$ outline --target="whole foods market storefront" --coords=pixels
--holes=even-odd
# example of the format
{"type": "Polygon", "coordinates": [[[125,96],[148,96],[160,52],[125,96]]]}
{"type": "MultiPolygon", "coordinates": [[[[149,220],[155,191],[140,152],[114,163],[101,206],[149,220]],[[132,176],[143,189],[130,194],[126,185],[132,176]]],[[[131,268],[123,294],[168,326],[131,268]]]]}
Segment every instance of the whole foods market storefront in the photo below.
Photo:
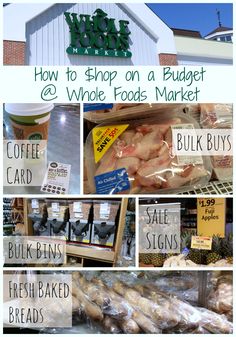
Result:
{"type": "Polygon", "coordinates": [[[13,65],[105,65],[141,66],[146,65],[232,65],[233,51],[233,44],[216,41],[208,40],[200,36],[190,35],[197,32],[179,29],[171,29],[145,4],[120,4],[114,3],[62,4],[7,4],[3,9],[4,64],[13,65]],[[187,35],[179,35],[179,31],[187,32],[187,35]]]}

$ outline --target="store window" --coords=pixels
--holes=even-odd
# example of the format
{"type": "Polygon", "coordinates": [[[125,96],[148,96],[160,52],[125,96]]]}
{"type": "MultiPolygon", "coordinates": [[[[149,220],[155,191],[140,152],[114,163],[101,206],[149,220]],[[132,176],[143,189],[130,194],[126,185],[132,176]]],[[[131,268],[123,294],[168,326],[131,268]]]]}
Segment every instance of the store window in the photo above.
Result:
{"type": "Polygon", "coordinates": [[[230,35],[223,35],[225,36],[220,36],[220,41],[227,42],[232,42],[232,36],[230,35]]]}

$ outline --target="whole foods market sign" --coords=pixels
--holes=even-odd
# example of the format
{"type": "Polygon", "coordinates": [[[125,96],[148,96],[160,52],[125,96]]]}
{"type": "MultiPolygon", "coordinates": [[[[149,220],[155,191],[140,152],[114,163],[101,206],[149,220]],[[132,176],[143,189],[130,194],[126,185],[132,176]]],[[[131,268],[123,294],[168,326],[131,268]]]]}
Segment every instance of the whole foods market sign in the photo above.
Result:
{"type": "Polygon", "coordinates": [[[97,9],[92,16],[84,14],[79,15],[75,13],[65,12],[65,19],[69,27],[70,35],[70,45],[66,50],[68,54],[73,54],[95,56],[120,57],[125,58],[129,58],[133,55],[129,50],[129,38],[130,32],[128,26],[130,21],[122,20],[117,21],[113,18],[109,18],[107,13],[100,9],[97,9]]]}

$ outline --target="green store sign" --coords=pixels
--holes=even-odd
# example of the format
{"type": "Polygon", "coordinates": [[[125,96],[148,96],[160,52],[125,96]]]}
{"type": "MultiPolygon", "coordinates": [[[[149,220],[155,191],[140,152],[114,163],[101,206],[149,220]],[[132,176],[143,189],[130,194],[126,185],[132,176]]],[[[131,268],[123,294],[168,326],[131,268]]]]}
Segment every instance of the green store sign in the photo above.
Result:
{"type": "Polygon", "coordinates": [[[128,26],[130,21],[123,20],[119,20],[116,25],[114,18],[108,18],[106,13],[102,9],[97,9],[92,16],[88,15],[65,12],[65,19],[69,27],[70,35],[70,45],[66,50],[68,54],[86,55],[93,56],[99,56],[116,57],[129,58],[133,55],[129,50],[129,38],[130,32],[128,26]]]}

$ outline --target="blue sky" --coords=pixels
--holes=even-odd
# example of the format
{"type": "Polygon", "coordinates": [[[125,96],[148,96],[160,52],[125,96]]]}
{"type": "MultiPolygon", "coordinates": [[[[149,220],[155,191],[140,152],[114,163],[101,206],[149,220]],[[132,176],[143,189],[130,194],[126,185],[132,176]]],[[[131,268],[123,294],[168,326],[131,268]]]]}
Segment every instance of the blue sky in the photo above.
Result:
{"type": "Polygon", "coordinates": [[[228,4],[216,3],[211,4],[207,3],[203,4],[199,3],[190,4],[176,3],[169,3],[161,4],[147,4],[168,26],[172,28],[178,28],[194,30],[199,30],[203,37],[213,30],[218,26],[218,22],[216,13],[216,9],[220,10],[222,26],[233,27],[233,23],[232,4],[228,4]]]}

